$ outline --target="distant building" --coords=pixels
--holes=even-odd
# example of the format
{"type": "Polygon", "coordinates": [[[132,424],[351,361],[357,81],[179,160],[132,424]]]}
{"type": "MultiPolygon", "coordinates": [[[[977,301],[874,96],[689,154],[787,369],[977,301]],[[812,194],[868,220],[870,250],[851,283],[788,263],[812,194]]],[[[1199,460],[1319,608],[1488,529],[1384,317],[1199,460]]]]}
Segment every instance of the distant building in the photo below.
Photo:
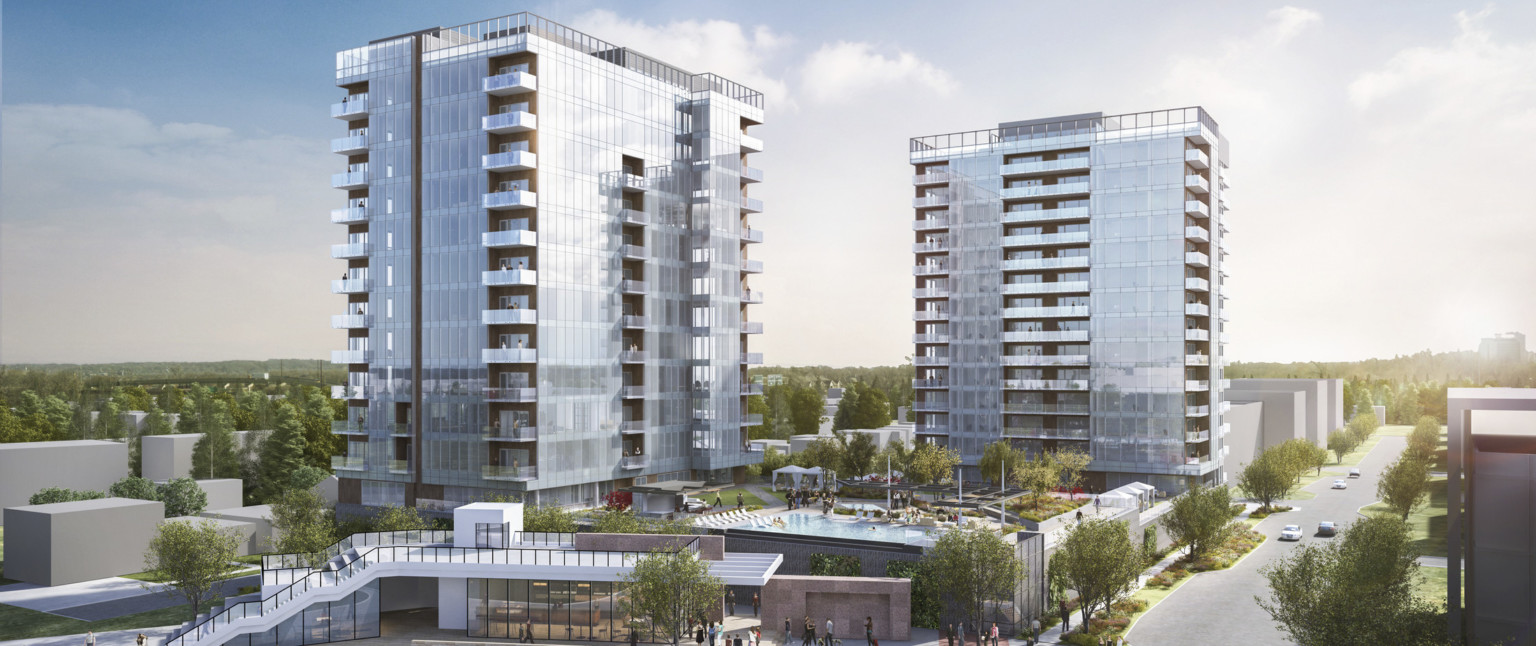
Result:
{"type": "Polygon", "coordinates": [[[1229,388],[1222,395],[1224,401],[1235,403],[1264,401],[1266,410],[1264,435],[1266,447],[1293,438],[1303,438],[1320,446],[1325,445],[1328,433],[1343,427],[1343,379],[1231,379],[1229,388]],[[1290,398],[1292,393],[1299,394],[1302,409],[1299,416],[1291,417],[1291,401],[1281,402],[1277,397],[1290,398]]]}
{"type": "Polygon", "coordinates": [[[1518,332],[1497,333],[1492,337],[1482,339],[1479,346],[1479,357],[1482,362],[1495,364],[1502,363],[1515,363],[1525,361],[1527,357],[1526,342],[1525,335],[1518,332]]]}
{"type": "Polygon", "coordinates": [[[128,475],[128,444],[121,442],[94,440],[71,440],[65,441],[14,443],[0,444],[0,509],[28,505],[30,497],[43,488],[60,487],[77,490],[105,491],[115,482],[128,475]]]}
{"type": "Polygon", "coordinates": [[[1449,624],[1453,630],[1464,630],[1465,643],[1474,646],[1497,643],[1527,643],[1536,627],[1536,535],[1531,529],[1536,526],[1536,389],[1496,388],[1452,388],[1447,393],[1448,419],[1447,501],[1465,501],[1448,505],[1447,530],[1449,624]]]}

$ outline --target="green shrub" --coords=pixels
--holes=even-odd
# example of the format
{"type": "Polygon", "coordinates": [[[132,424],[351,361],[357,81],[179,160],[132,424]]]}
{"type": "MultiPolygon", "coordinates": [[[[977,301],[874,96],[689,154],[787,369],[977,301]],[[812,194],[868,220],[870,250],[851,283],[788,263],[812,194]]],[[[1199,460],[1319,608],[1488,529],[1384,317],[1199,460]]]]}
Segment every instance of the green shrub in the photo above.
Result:
{"type": "Polygon", "coordinates": [[[1158,551],[1157,542],[1157,528],[1154,524],[1144,528],[1143,535],[1143,551],[1148,554],[1153,554],[1158,551]]]}
{"type": "Polygon", "coordinates": [[[30,496],[28,504],[33,505],[49,504],[63,502],[98,499],[108,497],[104,493],[96,491],[78,490],[56,487],[47,487],[30,496]]]}
{"type": "Polygon", "coordinates": [[[910,606],[911,626],[932,629],[941,628],[943,606],[926,565],[920,561],[888,561],[886,567],[885,576],[893,578],[906,578],[912,581],[910,606]]]}
{"type": "Polygon", "coordinates": [[[862,562],[858,557],[849,555],[839,555],[814,553],[810,557],[810,575],[815,576],[829,576],[858,577],[862,576],[862,562]]]}
{"type": "Polygon", "coordinates": [[[1065,636],[1062,643],[1069,644],[1073,646],[1100,646],[1101,643],[1097,637],[1081,632],[1072,632],[1065,636]]]}
{"type": "Polygon", "coordinates": [[[850,516],[854,515],[854,511],[850,509],[841,508],[833,509],[833,513],[837,515],[846,515],[850,516]]]}

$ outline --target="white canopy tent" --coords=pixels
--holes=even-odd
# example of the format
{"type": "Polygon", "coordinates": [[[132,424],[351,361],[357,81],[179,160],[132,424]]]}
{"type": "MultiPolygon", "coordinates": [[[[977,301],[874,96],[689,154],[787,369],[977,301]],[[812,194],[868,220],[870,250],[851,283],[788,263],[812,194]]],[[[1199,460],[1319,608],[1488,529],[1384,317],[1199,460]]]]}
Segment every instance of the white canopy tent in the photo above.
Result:
{"type": "Polygon", "coordinates": [[[819,467],[806,468],[790,465],[782,468],[778,469],[773,472],[773,490],[777,492],[777,487],[779,480],[781,474],[790,476],[793,484],[792,488],[799,489],[803,476],[815,476],[815,481],[814,488],[819,488],[823,486],[823,469],[819,467]]]}

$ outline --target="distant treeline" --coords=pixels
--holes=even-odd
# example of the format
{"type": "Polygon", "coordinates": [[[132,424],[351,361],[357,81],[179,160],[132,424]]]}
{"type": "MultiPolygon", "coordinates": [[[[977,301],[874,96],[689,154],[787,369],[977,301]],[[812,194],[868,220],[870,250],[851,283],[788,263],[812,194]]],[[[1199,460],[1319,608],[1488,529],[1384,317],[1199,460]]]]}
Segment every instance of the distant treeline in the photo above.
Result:
{"type": "Polygon", "coordinates": [[[1476,352],[1468,351],[1437,353],[1423,351],[1412,355],[1398,356],[1388,359],[1372,359],[1350,362],[1294,362],[1288,363],[1234,362],[1225,370],[1227,378],[1352,378],[1414,383],[1419,382],[1470,382],[1477,385],[1515,387],[1536,387],[1536,361],[1493,363],[1482,361],[1476,352]]]}

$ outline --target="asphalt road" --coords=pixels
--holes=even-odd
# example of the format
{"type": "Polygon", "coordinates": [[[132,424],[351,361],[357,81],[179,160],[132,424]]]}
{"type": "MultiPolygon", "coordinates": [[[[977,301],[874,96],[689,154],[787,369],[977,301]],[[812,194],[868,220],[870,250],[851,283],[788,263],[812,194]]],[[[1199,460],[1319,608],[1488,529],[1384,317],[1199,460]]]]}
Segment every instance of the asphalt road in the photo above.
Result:
{"type": "Polygon", "coordinates": [[[1314,535],[1319,521],[1331,521],[1346,526],[1359,518],[1358,508],[1376,501],[1376,486],[1379,474],[1406,447],[1406,437],[1385,436],[1359,464],[1362,474],[1358,479],[1346,479],[1346,467],[1324,467],[1324,477],[1303,489],[1316,494],[1315,499],[1286,502],[1296,509],[1266,518],[1255,527],[1269,538],[1232,569],[1198,574],[1143,616],[1125,637],[1136,646],[1183,646],[1189,644],[1241,644],[1248,646],[1292,644],[1255,600],[1255,595],[1267,596],[1267,584],[1259,571],[1262,566],[1283,556],[1300,544],[1334,539],[1314,535]],[[1288,524],[1299,524],[1305,532],[1300,542],[1277,541],[1281,528],[1288,524]],[[1345,478],[1350,486],[1345,490],[1330,490],[1335,478],[1345,478]],[[1338,476],[1329,477],[1329,470],[1339,470],[1338,476]]]}

